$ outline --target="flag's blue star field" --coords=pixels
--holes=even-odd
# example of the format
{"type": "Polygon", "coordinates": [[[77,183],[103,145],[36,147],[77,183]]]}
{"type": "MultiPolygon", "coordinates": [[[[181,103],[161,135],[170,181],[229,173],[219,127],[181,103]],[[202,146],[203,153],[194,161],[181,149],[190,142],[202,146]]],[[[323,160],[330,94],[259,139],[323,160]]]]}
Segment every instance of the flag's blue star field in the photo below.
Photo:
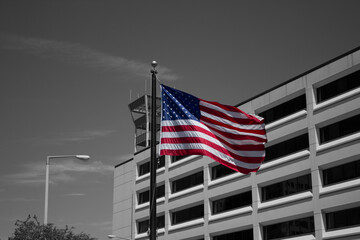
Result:
{"type": "Polygon", "coordinates": [[[162,120],[167,120],[188,119],[192,119],[198,121],[200,121],[199,99],[191,95],[181,91],[162,85],[162,120]]]}

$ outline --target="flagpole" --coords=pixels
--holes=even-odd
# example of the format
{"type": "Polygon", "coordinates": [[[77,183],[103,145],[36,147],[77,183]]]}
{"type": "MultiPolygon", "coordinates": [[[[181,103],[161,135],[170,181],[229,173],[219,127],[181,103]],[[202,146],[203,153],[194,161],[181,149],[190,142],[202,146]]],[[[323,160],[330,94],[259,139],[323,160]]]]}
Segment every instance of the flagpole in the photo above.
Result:
{"type": "Polygon", "coordinates": [[[157,225],[156,222],[156,171],[157,167],[156,154],[156,132],[157,134],[156,125],[156,76],[157,72],[156,70],[157,62],[153,60],[152,65],[153,69],[151,70],[152,76],[152,87],[151,115],[151,150],[150,173],[150,219],[149,223],[150,231],[149,236],[150,234],[150,240],[156,240],[157,225]]]}

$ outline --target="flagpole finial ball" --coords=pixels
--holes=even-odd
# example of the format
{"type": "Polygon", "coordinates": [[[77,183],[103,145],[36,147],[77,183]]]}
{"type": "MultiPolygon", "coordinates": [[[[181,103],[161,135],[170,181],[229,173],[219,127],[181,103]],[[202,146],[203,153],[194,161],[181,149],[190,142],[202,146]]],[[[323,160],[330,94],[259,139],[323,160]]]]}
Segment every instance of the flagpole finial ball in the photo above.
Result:
{"type": "Polygon", "coordinates": [[[151,64],[154,69],[156,68],[157,64],[157,62],[156,61],[152,61],[152,63],[151,64]]]}

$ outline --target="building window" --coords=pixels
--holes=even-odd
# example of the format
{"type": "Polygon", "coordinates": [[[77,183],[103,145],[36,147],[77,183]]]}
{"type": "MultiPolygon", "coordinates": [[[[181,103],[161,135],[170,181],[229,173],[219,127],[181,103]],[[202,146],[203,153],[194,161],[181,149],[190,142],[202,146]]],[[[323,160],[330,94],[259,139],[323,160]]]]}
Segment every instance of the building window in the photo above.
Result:
{"type": "MultiPolygon", "coordinates": [[[[149,219],[146,220],[138,222],[138,234],[144,233],[148,231],[149,227],[149,219]]],[[[158,216],[156,219],[157,229],[164,228],[165,224],[165,215],[161,215],[163,216],[158,216]]]]}
{"type": "Polygon", "coordinates": [[[268,147],[266,147],[266,151],[265,158],[264,162],[266,162],[291,154],[307,149],[309,149],[309,142],[308,133],[304,134],[296,137],[279,143],[268,147]]]}
{"type": "Polygon", "coordinates": [[[345,181],[351,180],[360,177],[360,160],[359,160],[352,162],[342,165],[326,169],[323,170],[323,182],[324,186],[342,182],[345,181]]]}
{"type": "Polygon", "coordinates": [[[146,163],[139,165],[139,176],[145,175],[146,174],[150,172],[150,162],[146,162],[146,163]]]}
{"type": "Polygon", "coordinates": [[[171,161],[173,163],[174,163],[183,159],[191,155],[183,155],[181,156],[172,156],[171,161]]]}
{"type": "Polygon", "coordinates": [[[213,201],[212,204],[212,213],[215,214],[221,213],[227,211],[251,205],[252,203],[252,195],[251,191],[247,191],[249,192],[246,192],[231,196],[217,200],[213,201]]]}
{"type": "Polygon", "coordinates": [[[320,128],[320,142],[321,144],[330,141],[355,133],[360,131],[360,123],[359,125],[360,119],[360,114],[346,119],[327,126],[320,128]]]}
{"type": "Polygon", "coordinates": [[[265,240],[277,239],[308,234],[314,234],[314,221],[313,217],[308,217],[304,218],[275,224],[266,226],[263,227],[264,239],[265,240]]]}
{"type": "Polygon", "coordinates": [[[211,180],[214,180],[231,174],[236,173],[236,171],[221,164],[219,165],[217,165],[211,168],[211,180]]]}
{"type": "MultiPolygon", "coordinates": [[[[150,161],[147,162],[140,165],[139,166],[139,176],[145,175],[146,174],[150,172],[150,161]]],[[[157,169],[165,166],[165,156],[159,156],[161,157],[157,158],[157,169]]]]}
{"type": "Polygon", "coordinates": [[[203,171],[201,171],[196,173],[185,177],[174,181],[172,183],[172,193],[174,193],[190,188],[198,185],[203,184],[203,171]]]}
{"type": "Polygon", "coordinates": [[[326,218],[326,230],[334,230],[348,227],[359,226],[360,224],[360,207],[355,207],[357,208],[348,209],[334,212],[328,213],[325,214],[326,218]]]}
{"type": "Polygon", "coordinates": [[[213,237],[213,240],[237,240],[241,239],[252,240],[253,238],[253,230],[251,229],[247,229],[249,230],[246,230],[235,232],[225,234],[216,236],[213,237]]]}
{"type": "Polygon", "coordinates": [[[357,71],[339,79],[316,89],[317,93],[317,103],[319,103],[327,100],[334,97],[356,88],[360,86],[360,70],[357,71]]]}
{"type": "Polygon", "coordinates": [[[172,225],[178,224],[189,221],[201,218],[205,217],[204,216],[204,205],[202,204],[200,205],[186,209],[175,212],[172,213],[172,225]]]}
{"type": "MultiPolygon", "coordinates": [[[[149,202],[150,192],[150,190],[149,190],[139,193],[138,198],[138,203],[139,205],[144,203],[149,202]]],[[[165,196],[165,185],[160,185],[162,186],[157,186],[156,191],[156,197],[157,199],[165,196]]]]}
{"type": "Polygon", "coordinates": [[[277,106],[267,110],[263,112],[258,113],[258,115],[264,118],[265,124],[267,124],[273,122],[282,118],[288,116],[301,110],[306,109],[306,97],[304,93],[303,95],[299,96],[277,106]]]}
{"type": "Polygon", "coordinates": [[[312,189],[311,180],[311,176],[312,175],[308,174],[306,175],[294,178],[284,181],[270,185],[266,186],[262,188],[262,201],[267,201],[286,196],[298,193],[307,191],[312,189]]]}
{"type": "Polygon", "coordinates": [[[157,160],[157,165],[158,163],[157,168],[159,168],[166,166],[165,165],[165,155],[158,157],[157,160]]]}

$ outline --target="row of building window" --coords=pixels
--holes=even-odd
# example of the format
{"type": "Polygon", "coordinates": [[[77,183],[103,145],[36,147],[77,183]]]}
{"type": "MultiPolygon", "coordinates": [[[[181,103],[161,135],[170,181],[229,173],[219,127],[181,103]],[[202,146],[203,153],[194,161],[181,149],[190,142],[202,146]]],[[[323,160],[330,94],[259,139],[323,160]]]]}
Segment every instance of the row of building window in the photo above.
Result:
{"type": "Polygon", "coordinates": [[[327,100],[354,89],[358,87],[360,87],[360,70],[353,73],[331,82],[327,84],[316,89],[317,103],[319,103],[327,100]]]}
{"type": "MultiPolygon", "coordinates": [[[[262,201],[267,201],[303,192],[312,190],[311,175],[309,174],[304,175],[289,179],[262,187],[261,192],[262,201]]],[[[322,170],[323,186],[326,186],[358,178],[360,178],[360,159],[352,162],[322,170]]],[[[251,191],[221,199],[213,202],[213,214],[252,204],[251,191]]],[[[172,186],[171,193],[176,193],[195,186],[203,184],[203,171],[198,172],[179,179],[172,182],[172,186]]],[[[228,172],[228,168],[222,165],[217,165],[211,169],[216,173],[212,176],[219,176],[223,177],[236,172],[232,170],[228,172]]],[[[149,201],[149,190],[138,193],[138,204],[140,205],[149,201]]],[[[165,197],[165,185],[163,184],[159,186],[158,185],[156,193],[158,198],[165,197]]]]}
{"type": "MultiPolygon", "coordinates": [[[[313,216],[297,219],[263,226],[263,230],[264,240],[281,239],[279,238],[292,237],[307,234],[314,234],[314,220],[313,216]]],[[[331,212],[324,213],[326,231],[329,231],[358,226],[360,225],[360,207],[356,207],[354,208],[331,212]]],[[[177,211],[171,213],[171,225],[175,225],[197,219],[204,218],[204,203],[190,208],[177,211]]],[[[247,230],[239,231],[215,236],[211,239],[218,240],[253,239],[253,229],[248,229],[247,230]]],[[[146,232],[149,227],[149,220],[145,220],[141,221],[138,221],[138,234],[146,232]]],[[[157,216],[157,225],[158,229],[164,228],[165,224],[165,215],[157,216]]]]}
{"type": "MultiPolygon", "coordinates": [[[[339,95],[352,90],[356,88],[360,87],[360,69],[358,71],[331,82],[316,89],[316,102],[320,103],[335,97],[339,95]]],[[[301,95],[267,110],[257,113],[260,116],[264,118],[265,124],[270,123],[285,117],[302,110],[306,109],[306,98],[305,93],[301,95]]]]}

